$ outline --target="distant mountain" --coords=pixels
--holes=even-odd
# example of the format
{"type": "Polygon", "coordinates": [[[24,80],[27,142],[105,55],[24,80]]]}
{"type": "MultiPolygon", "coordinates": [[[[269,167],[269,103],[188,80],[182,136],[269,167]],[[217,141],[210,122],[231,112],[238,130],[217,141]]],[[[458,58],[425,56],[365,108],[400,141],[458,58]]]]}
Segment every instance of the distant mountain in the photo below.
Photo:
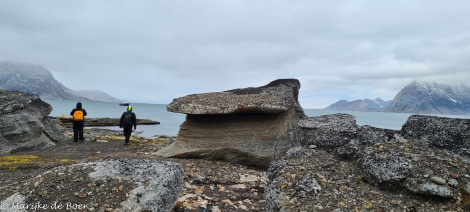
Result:
{"type": "Polygon", "coordinates": [[[435,83],[429,83],[414,81],[402,89],[395,97],[385,111],[388,112],[400,112],[424,114],[470,114],[470,87],[466,85],[453,85],[453,86],[435,83]]]}
{"type": "Polygon", "coordinates": [[[384,111],[387,106],[392,102],[391,100],[385,101],[379,98],[375,98],[377,99],[373,99],[355,100],[350,102],[345,100],[341,100],[325,108],[325,109],[332,110],[339,110],[356,111],[373,112],[384,111]]]}
{"type": "Polygon", "coordinates": [[[92,101],[109,102],[120,102],[121,100],[111,96],[106,93],[102,91],[96,90],[80,90],[76,91],[72,90],[66,90],[66,92],[71,94],[80,96],[85,97],[92,101]]]}
{"type": "Polygon", "coordinates": [[[71,100],[84,101],[82,100],[101,101],[118,102],[119,99],[112,97],[101,91],[76,91],[69,89],[57,81],[49,71],[43,67],[34,65],[10,62],[0,62],[0,89],[20,91],[36,95],[45,100],[71,100]]]}

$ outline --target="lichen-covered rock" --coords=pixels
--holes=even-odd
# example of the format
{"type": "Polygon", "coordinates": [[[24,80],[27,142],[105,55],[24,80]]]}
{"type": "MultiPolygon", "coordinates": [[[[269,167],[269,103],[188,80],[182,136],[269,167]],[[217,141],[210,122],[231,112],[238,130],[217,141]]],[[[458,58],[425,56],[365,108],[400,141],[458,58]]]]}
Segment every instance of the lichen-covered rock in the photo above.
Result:
{"type": "Polygon", "coordinates": [[[360,126],[359,128],[358,126],[357,136],[358,134],[357,139],[361,145],[367,145],[367,146],[388,142],[393,139],[395,138],[395,134],[399,132],[394,130],[384,129],[374,127],[370,126],[360,126]]]}
{"type": "Polygon", "coordinates": [[[122,160],[106,159],[97,161],[85,162],[69,165],[58,166],[42,173],[35,177],[25,181],[22,176],[17,176],[23,180],[21,184],[22,189],[14,189],[18,191],[6,199],[0,198],[1,211],[36,211],[31,205],[39,204],[38,197],[47,199],[57,201],[58,208],[53,208],[44,204],[40,211],[51,211],[55,209],[59,211],[74,210],[73,206],[80,207],[81,211],[117,211],[171,211],[176,201],[182,192],[184,171],[181,165],[175,162],[140,159],[128,159],[122,160]],[[81,199],[88,201],[86,205],[81,199]],[[26,206],[18,209],[18,206],[26,206]],[[53,199],[49,197],[58,197],[53,199]],[[68,204],[77,204],[72,206],[68,204]]]}
{"type": "Polygon", "coordinates": [[[431,146],[455,151],[458,153],[470,156],[469,152],[462,150],[470,147],[470,119],[445,118],[443,117],[420,115],[411,115],[401,129],[401,133],[405,136],[428,143],[431,146]]]}
{"type": "Polygon", "coordinates": [[[54,144],[49,136],[44,131],[45,128],[50,129],[47,131],[52,133],[54,131],[53,127],[45,127],[45,125],[53,124],[47,121],[47,115],[52,111],[52,107],[48,104],[44,102],[37,96],[21,92],[0,90],[0,154],[7,154],[13,152],[31,148],[46,147],[54,144]]]}
{"type": "Polygon", "coordinates": [[[164,161],[158,161],[135,159],[122,161],[114,160],[108,160],[90,163],[90,165],[94,167],[96,171],[89,174],[89,176],[95,179],[106,179],[106,177],[113,177],[121,180],[127,178],[139,186],[130,192],[128,199],[122,202],[123,210],[128,211],[142,211],[146,210],[155,211],[171,211],[172,208],[183,188],[183,169],[180,164],[174,162],[164,161]]]}
{"type": "Polygon", "coordinates": [[[298,94],[300,87],[300,82],[295,79],[285,79],[274,81],[264,86],[253,88],[247,88],[230,90],[222,92],[218,92],[198,94],[194,94],[174,99],[167,107],[167,111],[188,114],[196,114],[200,115],[205,114],[223,114],[246,113],[278,113],[285,112],[294,106],[300,109],[300,105],[298,103],[298,94]]]}
{"type": "Polygon", "coordinates": [[[376,128],[369,126],[356,126],[353,116],[345,114],[334,114],[334,115],[306,118],[299,121],[301,146],[291,148],[281,160],[273,162],[269,168],[269,181],[265,194],[268,211],[361,211],[365,210],[390,211],[427,210],[432,211],[444,209],[453,211],[470,210],[470,184],[467,177],[457,177],[469,171],[468,161],[461,152],[468,152],[468,131],[467,124],[470,120],[452,119],[444,119],[437,117],[417,116],[407,122],[401,131],[376,128]],[[467,189],[459,188],[459,185],[467,185],[467,189]],[[441,135],[447,142],[439,141],[441,135]],[[451,139],[458,139],[454,144],[451,139]],[[430,203],[436,200],[440,199],[435,203],[430,203]],[[451,179],[444,177],[449,175],[451,179]]]}
{"type": "Polygon", "coordinates": [[[370,154],[366,154],[365,156],[358,160],[358,166],[361,170],[363,174],[363,178],[368,181],[372,183],[385,184],[396,183],[405,180],[409,175],[412,167],[410,161],[394,152],[388,151],[382,152],[374,152],[370,154]]]}
{"type": "Polygon", "coordinates": [[[305,116],[298,100],[299,81],[294,79],[283,79],[274,81],[264,86],[253,88],[238,89],[220,92],[189,95],[175,99],[167,107],[168,111],[187,114],[185,122],[181,125],[176,140],[169,146],[157,152],[158,156],[169,157],[217,159],[251,166],[267,168],[272,160],[280,158],[286,151],[297,143],[297,121],[305,116]]]}
{"type": "Polygon", "coordinates": [[[303,145],[315,145],[319,147],[326,148],[334,148],[342,146],[350,142],[350,140],[357,137],[357,127],[355,118],[351,115],[347,114],[331,114],[333,115],[328,115],[313,117],[306,118],[299,120],[298,125],[300,128],[300,132],[301,136],[300,140],[303,145]]]}
{"type": "Polygon", "coordinates": [[[420,195],[429,196],[433,196],[443,198],[450,198],[454,197],[452,192],[448,187],[444,185],[439,185],[434,183],[428,182],[423,181],[425,180],[419,179],[415,179],[411,178],[406,181],[405,186],[408,190],[412,192],[420,195]]]}

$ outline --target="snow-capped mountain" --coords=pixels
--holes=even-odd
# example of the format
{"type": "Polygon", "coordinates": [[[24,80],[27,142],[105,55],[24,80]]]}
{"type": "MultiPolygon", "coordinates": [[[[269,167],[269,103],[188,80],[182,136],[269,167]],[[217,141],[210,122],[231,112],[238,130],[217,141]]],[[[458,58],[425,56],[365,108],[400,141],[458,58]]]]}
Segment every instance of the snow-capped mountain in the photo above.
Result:
{"type": "Polygon", "coordinates": [[[403,88],[395,97],[385,111],[388,112],[399,112],[425,114],[470,114],[470,87],[464,84],[454,85],[447,85],[435,83],[431,83],[414,81],[403,88]]]}

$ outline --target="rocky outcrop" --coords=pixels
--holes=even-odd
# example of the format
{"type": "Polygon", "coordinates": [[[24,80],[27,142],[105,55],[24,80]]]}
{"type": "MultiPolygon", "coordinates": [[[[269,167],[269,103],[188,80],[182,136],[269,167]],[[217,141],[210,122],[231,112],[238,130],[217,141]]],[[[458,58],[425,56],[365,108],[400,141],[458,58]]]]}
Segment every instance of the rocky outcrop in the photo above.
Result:
{"type": "Polygon", "coordinates": [[[121,180],[126,179],[130,179],[132,183],[137,184],[137,187],[130,192],[128,198],[121,203],[124,211],[143,211],[147,210],[154,211],[171,211],[183,188],[183,169],[180,164],[166,161],[157,161],[132,159],[123,161],[110,160],[98,162],[93,164],[95,171],[88,175],[94,179],[105,179],[108,177],[113,177],[121,180]]]}
{"type": "Polygon", "coordinates": [[[108,159],[96,161],[80,163],[72,165],[58,166],[49,171],[43,173],[37,177],[20,184],[23,188],[18,190],[18,192],[0,202],[2,211],[19,211],[17,205],[24,205],[24,209],[35,210],[38,208],[33,208],[38,200],[30,197],[38,194],[39,198],[56,193],[62,193],[61,199],[52,199],[56,204],[47,204],[51,200],[47,198],[41,202],[42,207],[39,209],[47,211],[56,210],[66,211],[81,209],[85,211],[111,211],[115,206],[118,211],[171,211],[183,188],[183,169],[180,164],[174,162],[138,159],[118,160],[108,159]],[[109,199],[98,204],[84,204],[82,200],[95,198],[95,196],[107,196],[109,199]],[[106,190],[105,185],[110,183],[114,189],[106,190]],[[121,191],[125,188],[131,190],[126,193],[121,191]],[[90,183],[83,185],[83,181],[90,181],[90,183]],[[69,181],[69,183],[60,185],[64,181],[69,181]],[[72,175],[73,179],[66,179],[72,175]],[[53,187],[53,191],[49,189],[53,187]]]}
{"type": "Polygon", "coordinates": [[[426,143],[431,147],[446,149],[464,155],[470,156],[470,119],[463,119],[418,115],[412,115],[403,126],[401,131],[404,136],[408,138],[420,140],[426,143]]]}
{"type": "Polygon", "coordinates": [[[357,127],[355,118],[351,115],[347,114],[335,114],[333,115],[329,115],[314,117],[307,118],[299,120],[298,124],[301,130],[301,143],[305,145],[314,145],[327,148],[339,147],[343,146],[356,136],[357,132],[357,127]]]}
{"type": "Polygon", "coordinates": [[[168,157],[180,157],[195,158],[218,159],[252,166],[267,167],[271,160],[278,158],[296,144],[297,126],[297,121],[305,116],[298,100],[298,95],[300,87],[300,81],[293,79],[283,79],[274,81],[264,86],[252,88],[237,89],[221,92],[188,95],[173,100],[167,107],[167,111],[187,114],[185,122],[181,125],[175,142],[169,146],[157,152],[157,155],[168,157]]]}
{"type": "Polygon", "coordinates": [[[47,116],[52,111],[52,107],[48,104],[44,102],[37,96],[20,92],[0,90],[0,154],[5,154],[30,148],[39,148],[54,145],[53,141],[57,141],[63,139],[63,136],[55,125],[50,120],[47,116]]]}
{"type": "Polygon", "coordinates": [[[390,130],[356,125],[355,117],[345,114],[334,114],[325,116],[305,118],[299,121],[301,145],[290,149],[281,160],[273,161],[269,168],[269,183],[265,192],[268,211],[312,211],[328,209],[342,211],[375,209],[384,211],[417,209],[434,210],[440,209],[441,205],[433,209],[425,203],[430,198],[439,200],[444,204],[457,204],[459,208],[467,210],[469,203],[465,189],[458,189],[470,182],[470,157],[468,149],[470,138],[470,120],[412,115],[400,130],[390,130]],[[364,192],[362,198],[358,198],[357,192],[364,192]]]}

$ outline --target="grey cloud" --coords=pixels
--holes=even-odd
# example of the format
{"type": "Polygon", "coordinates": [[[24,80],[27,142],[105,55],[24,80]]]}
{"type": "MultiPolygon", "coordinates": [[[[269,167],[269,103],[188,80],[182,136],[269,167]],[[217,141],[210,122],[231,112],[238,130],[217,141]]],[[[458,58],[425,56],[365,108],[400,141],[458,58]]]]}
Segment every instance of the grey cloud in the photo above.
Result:
{"type": "Polygon", "coordinates": [[[383,97],[390,100],[404,85],[413,80],[425,80],[443,83],[464,83],[470,76],[467,71],[470,42],[470,25],[466,9],[470,4],[466,1],[358,1],[257,1],[170,1],[166,2],[145,0],[135,2],[120,0],[112,1],[98,0],[70,1],[54,0],[32,1],[0,0],[0,59],[40,64],[51,70],[64,85],[80,90],[85,80],[89,89],[100,89],[120,98],[166,103],[175,97],[196,92],[205,92],[231,89],[235,87],[258,86],[278,78],[298,78],[302,81],[301,97],[308,107],[326,106],[340,99],[383,97]],[[130,79],[133,85],[124,90],[121,85],[130,79]],[[172,87],[172,91],[155,95],[155,90],[167,90],[172,87]],[[70,75],[78,72],[83,74],[72,81],[70,75]]]}

